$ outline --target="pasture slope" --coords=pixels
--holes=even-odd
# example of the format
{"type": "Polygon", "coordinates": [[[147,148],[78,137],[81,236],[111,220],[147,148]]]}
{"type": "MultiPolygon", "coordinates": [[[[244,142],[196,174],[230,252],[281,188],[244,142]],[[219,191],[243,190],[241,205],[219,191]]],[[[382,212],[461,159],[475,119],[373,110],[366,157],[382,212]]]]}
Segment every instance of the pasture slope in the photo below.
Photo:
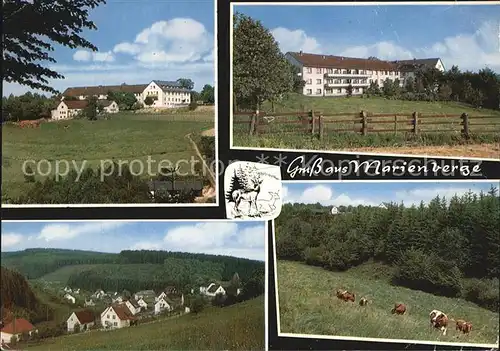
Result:
{"type": "MultiPolygon", "coordinates": [[[[27,186],[22,173],[22,166],[25,161],[32,160],[36,161],[45,160],[50,161],[52,168],[51,175],[54,175],[54,168],[56,160],[67,161],[71,166],[74,161],[78,167],[99,167],[102,161],[109,160],[122,161],[129,164],[135,160],[140,160],[144,166],[144,176],[149,178],[146,173],[148,156],[152,159],[151,168],[156,175],[158,166],[160,160],[168,160],[174,164],[180,160],[189,160],[196,155],[185,135],[192,133],[196,135],[214,126],[214,111],[191,111],[183,113],[141,114],[137,113],[121,112],[105,120],[90,121],[86,120],[72,120],[41,124],[40,128],[20,128],[14,125],[5,125],[2,129],[2,198],[15,198],[22,195],[27,186]]],[[[189,165],[180,162],[181,171],[187,172],[189,165]]],[[[41,167],[41,172],[46,172],[48,168],[46,162],[41,167]]],[[[140,169],[136,161],[133,170],[138,174],[140,169]]],[[[35,180],[43,180],[45,176],[37,175],[35,180]]],[[[61,172],[68,171],[62,166],[61,172]]],[[[36,167],[32,164],[32,169],[36,172],[36,167]]]]}
{"type": "Polygon", "coordinates": [[[77,335],[70,335],[46,340],[37,345],[28,346],[27,350],[74,350],[159,350],[265,350],[265,322],[264,297],[261,296],[238,304],[223,308],[210,307],[197,314],[189,314],[179,317],[112,331],[93,331],[77,335]]]}
{"type": "MultiPolygon", "coordinates": [[[[233,146],[274,148],[287,149],[310,149],[314,150],[389,153],[479,157],[488,158],[498,158],[499,146],[499,134],[490,133],[481,135],[473,135],[475,140],[465,143],[458,132],[442,132],[422,133],[417,136],[400,132],[370,133],[366,136],[352,132],[342,133],[327,130],[331,128],[353,128],[353,123],[326,124],[323,141],[299,131],[295,133],[289,133],[289,127],[300,128],[298,124],[276,124],[271,123],[262,130],[269,129],[273,133],[256,136],[248,136],[248,124],[234,124],[233,129],[233,146]]],[[[363,110],[372,113],[399,113],[410,114],[416,111],[422,114],[434,115],[439,114],[457,115],[465,112],[472,116],[483,115],[499,116],[496,118],[480,121],[484,123],[489,121],[497,123],[500,121],[500,111],[483,109],[477,109],[465,104],[454,102],[434,102],[391,100],[377,97],[365,98],[356,97],[346,98],[332,98],[310,97],[294,94],[278,103],[274,103],[274,113],[285,112],[294,112],[313,109],[327,114],[346,113],[358,113],[363,110]]],[[[432,125],[420,126],[426,128],[444,130],[457,130],[461,128],[459,119],[453,119],[453,125],[432,125]]],[[[268,113],[272,113],[273,109],[270,102],[263,103],[262,110],[268,113]]],[[[373,124],[369,126],[378,129],[392,128],[391,124],[373,124]]],[[[480,129],[498,129],[498,124],[489,126],[479,126],[480,129]]],[[[425,122],[435,122],[441,120],[437,118],[425,119],[425,122]]],[[[290,120],[292,116],[280,117],[276,120],[290,120]]],[[[327,120],[344,119],[348,117],[330,117],[327,120]]],[[[235,117],[234,120],[248,120],[243,117],[235,117]]]]}
{"type": "MultiPolygon", "coordinates": [[[[390,285],[382,273],[380,279],[376,279],[377,272],[366,267],[357,267],[342,273],[329,271],[295,262],[277,260],[277,271],[280,324],[282,333],[393,339],[424,340],[429,341],[486,344],[496,344],[499,325],[498,314],[461,299],[448,298],[390,285]],[[468,336],[455,331],[455,323],[451,322],[446,336],[442,336],[440,332],[429,328],[429,313],[434,309],[439,309],[455,320],[462,318],[473,322],[473,330],[468,336]],[[336,298],[335,293],[340,287],[356,293],[356,303],[346,303],[336,298]],[[392,315],[390,311],[396,302],[405,303],[408,309],[406,316],[392,315]],[[366,308],[358,305],[360,297],[366,297],[370,302],[366,308]]],[[[372,268],[380,270],[379,265],[372,268]]]]}

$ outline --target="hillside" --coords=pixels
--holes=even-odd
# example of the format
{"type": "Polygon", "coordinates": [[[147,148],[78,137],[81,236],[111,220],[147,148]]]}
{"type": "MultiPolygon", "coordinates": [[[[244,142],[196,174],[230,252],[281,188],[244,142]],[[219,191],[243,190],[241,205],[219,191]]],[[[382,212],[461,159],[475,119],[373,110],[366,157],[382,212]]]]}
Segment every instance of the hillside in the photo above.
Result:
{"type": "Polygon", "coordinates": [[[260,297],[238,304],[223,308],[209,308],[203,311],[198,315],[190,314],[177,318],[111,331],[93,331],[85,334],[66,336],[53,339],[48,339],[37,345],[29,346],[28,350],[95,350],[99,349],[120,350],[163,350],[167,349],[186,350],[263,350],[265,346],[265,323],[264,296],[260,297]]]}
{"type": "MultiPolygon", "coordinates": [[[[498,313],[486,310],[462,299],[442,297],[401,287],[391,286],[386,280],[370,279],[368,272],[355,269],[340,273],[328,271],[318,267],[312,267],[300,263],[280,260],[277,263],[277,274],[281,333],[291,333],[378,338],[423,340],[468,343],[495,344],[499,326],[498,313]],[[447,335],[443,336],[438,332],[429,329],[428,313],[434,309],[440,309],[454,319],[465,318],[473,323],[473,331],[467,336],[456,332],[452,322],[447,335]],[[343,288],[355,293],[357,300],[355,304],[342,302],[335,297],[335,290],[343,288]],[[408,305],[408,312],[405,316],[392,315],[390,311],[396,302],[408,305]],[[370,302],[367,307],[360,307],[357,302],[362,297],[366,297],[370,302]]],[[[381,266],[376,266],[371,272],[380,271],[381,266]]]]}
{"type": "Polygon", "coordinates": [[[35,323],[43,320],[47,320],[53,318],[53,311],[49,306],[40,301],[24,277],[17,272],[1,267],[0,266],[1,276],[0,292],[1,300],[2,314],[1,318],[4,323],[10,322],[14,315],[19,317],[23,317],[35,323]]]}

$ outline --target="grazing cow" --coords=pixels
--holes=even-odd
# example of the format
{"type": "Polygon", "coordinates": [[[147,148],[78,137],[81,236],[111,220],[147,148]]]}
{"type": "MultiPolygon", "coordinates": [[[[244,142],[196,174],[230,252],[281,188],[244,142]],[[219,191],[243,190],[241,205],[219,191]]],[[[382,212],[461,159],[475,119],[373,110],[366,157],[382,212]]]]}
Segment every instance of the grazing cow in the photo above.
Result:
{"type": "Polygon", "coordinates": [[[406,312],[406,307],[405,305],[400,303],[396,303],[394,307],[391,311],[392,314],[404,315],[406,312]]]}
{"type": "Polygon", "coordinates": [[[340,300],[341,299],[346,302],[349,301],[355,302],[355,294],[353,293],[351,293],[346,290],[339,289],[338,291],[337,289],[337,296],[340,300]]]}
{"type": "Polygon", "coordinates": [[[457,320],[456,323],[456,330],[458,330],[464,333],[464,334],[468,334],[472,329],[472,323],[464,321],[465,320],[457,320]]]}
{"type": "Polygon", "coordinates": [[[359,305],[362,306],[366,306],[368,304],[368,300],[367,299],[363,297],[363,298],[360,299],[359,305]]]}
{"type": "Polygon", "coordinates": [[[447,315],[442,312],[438,310],[434,310],[429,313],[430,318],[430,326],[441,330],[444,336],[445,335],[446,335],[448,323],[449,320],[447,315]]]}

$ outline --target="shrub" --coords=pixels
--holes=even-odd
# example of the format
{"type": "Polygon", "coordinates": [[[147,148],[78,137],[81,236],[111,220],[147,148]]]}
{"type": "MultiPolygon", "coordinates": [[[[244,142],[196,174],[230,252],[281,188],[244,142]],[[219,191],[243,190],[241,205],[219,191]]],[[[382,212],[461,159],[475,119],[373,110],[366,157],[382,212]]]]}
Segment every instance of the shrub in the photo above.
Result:
{"type": "Polygon", "coordinates": [[[198,105],[195,101],[191,101],[189,104],[188,109],[191,111],[193,111],[197,109],[198,105]]]}
{"type": "Polygon", "coordinates": [[[310,265],[319,266],[323,266],[324,264],[324,259],[325,249],[322,247],[307,247],[304,251],[304,258],[306,263],[310,265]]]}
{"type": "Polygon", "coordinates": [[[499,285],[499,278],[487,279],[479,279],[473,278],[465,281],[462,292],[462,298],[475,303],[481,306],[491,310],[495,312],[499,312],[499,296],[500,292],[499,285]]]}
{"type": "Polygon", "coordinates": [[[191,312],[196,314],[200,312],[204,309],[205,305],[205,301],[202,296],[197,296],[196,298],[191,301],[190,310],[191,312]]]}

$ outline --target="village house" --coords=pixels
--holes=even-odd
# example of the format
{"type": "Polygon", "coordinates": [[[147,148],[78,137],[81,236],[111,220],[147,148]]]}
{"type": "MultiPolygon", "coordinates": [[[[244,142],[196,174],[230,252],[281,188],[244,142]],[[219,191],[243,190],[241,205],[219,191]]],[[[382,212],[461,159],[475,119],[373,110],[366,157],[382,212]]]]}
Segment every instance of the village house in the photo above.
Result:
{"type": "Polygon", "coordinates": [[[225,290],[220,284],[212,283],[207,287],[200,287],[200,293],[210,297],[214,297],[218,294],[226,295],[226,291],[225,290]]]}
{"type": "Polygon", "coordinates": [[[137,300],[136,300],[138,305],[141,307],[141,310],[146,310],[148,308],[148,304],[145,300],[145,299],[141,297],[137,300]]]}
{"type": "Polygon", "coordinates": [[[105,328],[111,329],[118,328],[128,327],[136,321],[136,319],[128,308],[125,304],[119,304],[117,305],[112,305],[106,308],[101,314],[101,325],[105,328]]]}
{"type": "Polygon", "coordinates": [[[93,312],[88,310],[83,310],[81,311],[73,312],[69,317],[67,321],[67,332],[75,332],[75,326],[79,324],[80,331],[87,330],[95,325],[95,316],[93,312]]]}
{"type": "Polygon", "coordinates": [[[129,299],[123,302],[123,304],[125,304],[132,314],[133,315],[134,315],[138,314],[141,310],[141,306],[138,304],[136,300],[132,299],[129,299]]]}
{"type": "Polygon", "coordinates": [[[75,297],[74,297],[68,293],[64,295],[64,299],[73,304],[75,304],[76,300],[75,297]]]}
{"type": "Polygon", "coordinates": [[[149,298],[153,298],[157,295],[156,294],[153,290],[143,290],[145,291],[140,291],[134,294],[134,297],[136,300],[149,298]]]}
{"type": "Polygon", "coordinates": [[[75,294],[80,294],[80,289],[74,289],[73,292],[75,294]]]}
{"type": "Polygon", "coordinates": [[[65,291],[63,292],[70,293],[72,292],[72,289],[69,287],[65,287],[63,290],[65,291]]]}
{"type": "Polygon", "coordinates": [[[119,296],[112,297],[112,303],[122,303],[124,301],[123,297],[118,295],[119,296]]]}
{"type": "Polygon", "coordinates": [[[93,298],[100,299],[107,295],[106,294],[103,290],[99,289],[97,290],[96,290],[92,296],[93,298]]]}
{"type": "Polygon", "coordinates": [[[139,103],[143,103],[143,92],[148,85],[144,84],[129,85],[124,83],[120,85],[103,86],[101,85],[97,86],[81,87],[72,87],[67,89],[62,93],[63,97],[72,97],[76,98],[80,100],[85,100],[93,96],[97,97],[98,100],[106,100],[109,92],[133,93],[139,103]]]}
{"type": "MultiPolygon", "coordinates": [[[[53,120],[60,120],[71,119],[78,115],[82,111],[87,107],[88,103],[86,100],[64,100],[59,103],[56,109],[51,111],[51,116],[53,120]]],[[[103,112],[110,113],[115,113],[119,112],[119,108],[116,102],[107,100],[99,101],[99,105],[103,107],[103,112]]]]}
{"type": "Polygon", "coordinates": [[[95,306],[95,302],[91,299],[88,300],[88,302],[85,298],[84,306],[87,307],[95,306]]]}
{"type": "Polygon", "coordinates": [[[31,336],[34,333],[38,332],[36,328],[28,321],[22,318],[16,318],[11,322],[2,327],[0,331],[1,344],[10,344],[14,337],[17,341],[20,340],[21,335],[27,333],[31,336]]]}
{"type": "Polygon", "coordinates": [[[166,310],[168,311],[172,311],[173,309],[173,307],[167,302],[167,298],[159,298],[161,299],[157,300],[154,306],[154,310],[155,314],[158,314],[166,310]]]}

